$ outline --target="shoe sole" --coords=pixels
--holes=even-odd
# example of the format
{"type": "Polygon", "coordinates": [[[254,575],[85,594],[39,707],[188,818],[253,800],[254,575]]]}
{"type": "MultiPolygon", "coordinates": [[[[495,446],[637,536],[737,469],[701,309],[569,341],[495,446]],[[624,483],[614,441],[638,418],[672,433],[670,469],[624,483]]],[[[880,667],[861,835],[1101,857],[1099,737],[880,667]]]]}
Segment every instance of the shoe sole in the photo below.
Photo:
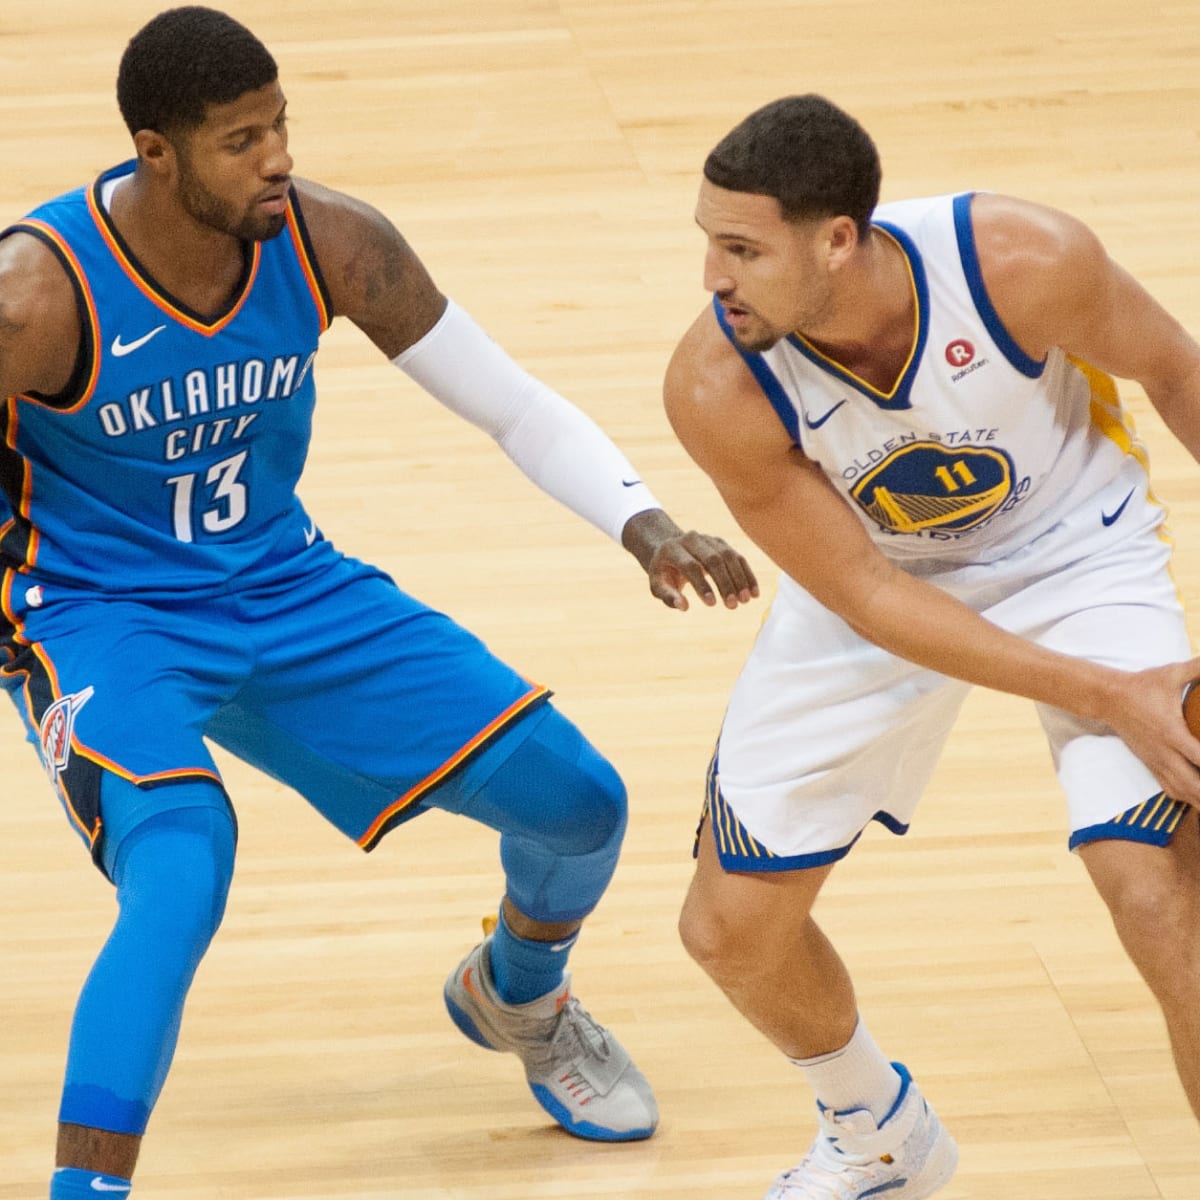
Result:
{"type": "Polygon", "coordinates": [[[566,1132],[585,1140],[605,1142],[620,1142],[644,1140],[652,1136],[657,1126],[624,1131],[615,1130],[584,1121],[572,1121],[570,1113],[550,1091],[542,1085],[530,1082],[529,1086],[532,1094],[542,1108],[557,1121],[566,1132]]]}

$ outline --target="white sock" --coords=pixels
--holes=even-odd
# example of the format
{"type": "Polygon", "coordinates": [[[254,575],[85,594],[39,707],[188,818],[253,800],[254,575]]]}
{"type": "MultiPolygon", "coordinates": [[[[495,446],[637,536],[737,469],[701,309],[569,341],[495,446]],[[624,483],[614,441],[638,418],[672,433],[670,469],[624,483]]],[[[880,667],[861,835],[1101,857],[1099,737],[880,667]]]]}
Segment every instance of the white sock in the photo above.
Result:
{"type": "Polygon", "coordinates": [[[837,1113],[863,1108],[869,1111],[879,1124],[892,1108],[900,1092],[901,1080],[893,1066],[883,1054],[860,1017],[850,1041],[841,1049],[810,1059],[789,1059],[802,1070],[820,1102],[837,1113]]]}

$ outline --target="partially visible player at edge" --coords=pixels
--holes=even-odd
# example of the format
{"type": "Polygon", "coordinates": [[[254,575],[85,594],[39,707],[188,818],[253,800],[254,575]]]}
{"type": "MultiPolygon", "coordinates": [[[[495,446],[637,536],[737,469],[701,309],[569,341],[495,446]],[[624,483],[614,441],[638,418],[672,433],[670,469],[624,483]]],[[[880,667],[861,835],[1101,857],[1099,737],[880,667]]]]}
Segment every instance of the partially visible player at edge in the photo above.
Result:
{"type": "Polygon", "coordinates": [[[497,929],[449,976],[444,997],[453,1020],[479,1044],[519,1054],[535,1097],[566,1130],[585,1138],[618,1141],[650,1137],[658,1119],[653,1091],[622,1048],[570,995],[564,970],[571,944],[611,878],[626,822],[626,795],[617,773],[548,702],[548,691],[521,678],[454,622],[407,597],[384,574],[340,555],[320,534],[294,494],[310,436],[317,338],[339,314],[357,324],[390,360],[449,407],[491,434],[534,483],[624,544],[647,572],[653,595],[681,610],[688,582],[705,602],[737,607],[758,593],[749,565],[720,539],[680,531],[606,436],[578,410],[522,370],[440,291],[391,222],[368,205],[292,176],[283,95],[272,56],[248,30],[219,11],[191,6],[161,13],[133,37],[120,63],[117,92],[137,158],[35,211],[0,240],[0,396],[7,396],[0,470],[6,509],[0,513],[0,674],[98,867],[115,883],[120,915],[81,993],[71,1034],[51,1198],[128,1191],[143,1133],[171,1062],[189,983],[222,917],[234,859],[235,821],[204,735],[296,789],[340,830],[368,850],[393,826],[434,805],[498,829],[506,884],[497,929]]]}
{"type": "Polygon", "coordinates": [[[744,1016],[800,1066],[820,1102],[818,1135],[804,1161],[775,1180],[768,1200],[922,1200],[952,1177],[957,1149],[904,1067],[888,1062],[859,1017],[849,973],[811,915],[820,887],[872,818],[903,834],[969,684],[980,684],[1036,700],[1069,810],[1071,837],[1130,955],[1162,1006],[1180,1076],[1194,1111],[1200,1108],[1200,750],[1181,717],[1181,689],[1199,671],[1168,570],[1169,548],[1138,447],[1109,375],[1136,379],[1183,445],[1200,459],[1200,347],[1106,252],[1080,221],[1033,203],[981,193],[878,204],[881,169],[872,139],[852,118],[818,95],[775,101],[744,119],[707,158],[695,216],[708,241],[703,278],[714,299],[685,335],[668,368],[664,400],[676,432],[749,536],[784,570],[779,593],[731,697],[712,767],[694,877],[680,922],[685,945],[744,1016]]]}

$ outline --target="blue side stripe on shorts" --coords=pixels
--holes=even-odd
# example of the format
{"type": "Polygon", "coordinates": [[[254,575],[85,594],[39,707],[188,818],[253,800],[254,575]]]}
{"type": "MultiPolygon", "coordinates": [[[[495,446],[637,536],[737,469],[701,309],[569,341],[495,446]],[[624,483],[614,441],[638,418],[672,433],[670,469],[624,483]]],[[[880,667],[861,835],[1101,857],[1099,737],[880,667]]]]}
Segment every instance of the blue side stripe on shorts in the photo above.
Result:
{"type": "Polygon", "coordinates": [[[1190,805],[1173,799],[1160,791],[1141,803],[1132,807],[1111,820],[1075,831],[1069,841],[1070,850],[1100,840],[1125,840],[1160,846],[1168,846],[1190,805]]]}
{"type": "MultiPolygon", "coordinates": [[[[714,753],[707,772],[705,800],[693,848],[693,857],[698,854],[700,837],[707,820],[711,825],[719,859],[724,869],[732,871],[785,871],[828,865],[846,856],[861,836],[862,830],[846,845],[826,851],[782,857],[764,846],[745,829],[721,792],[718,755],[714,753]]],[[[872,817],[899,836],[907,833],[909,826],[881,810],[872,817]]]]}

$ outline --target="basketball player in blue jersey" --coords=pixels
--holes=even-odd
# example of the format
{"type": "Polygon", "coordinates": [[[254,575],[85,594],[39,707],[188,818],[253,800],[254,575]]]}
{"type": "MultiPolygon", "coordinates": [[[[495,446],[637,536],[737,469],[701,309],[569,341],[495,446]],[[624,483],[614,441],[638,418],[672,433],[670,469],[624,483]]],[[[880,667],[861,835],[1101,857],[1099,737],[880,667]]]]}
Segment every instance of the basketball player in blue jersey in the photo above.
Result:
{"type": "Polygon", "coordinates": [[[768,1200],[920,1200],[940,1190],[956,1168],[957,1149],[906,1069],[883,1055],[859,1015],[849,973],[811,914],[820,888],[872,819],[903,834],[968,685],[980,684],[1035,700],[1069,809],[1071,837],[1131,956],[1163,1009],[1183,1088],[1200,1116],[1200,745],[1181,720],[1181,690],[1200,670],[1189,649],[1158,507],[1148,493],[1145,465],[1110,376],[1136,379],[1183,445],[1200,459],[1200,347],[1104,250],[1089,229],[1065,214],[996,194],[949,196],[877,206],[881,168],[871,139],[853,119],[819,96],[782,98],[747,117],[707,157],[695,216],[708,241],[703,276],[714,300],[685,335],[668,368],[664,399],[676,432],[746,532],[783,570],[779,593],[731,697],[710,776],[695,873],[680,923],[685,946],[742,1014],[801,1068],[819,1101],[817,1138],[803,1160],[771,1185],[768,1200]]]}
{"type": "Polygon", "coordinates": [[[610,880],[627,817],[619,776],[532,685],[451,620],[406,596],[383,573],[343,557],[322,537],[294,493],[310,436],[317,340],[336,316],[345,316],[437,399],[491,433],[524,472],[552,495],[621,541],[647,571],[653,595],[681,610],[688,582],[706,602],[736,607],[758,593],[749,565],[721,540],[679,530],[613,444],[580,412],[522,370],[437,288],[415,254],[380,212],[292,175],[283,95],[272,56],[248,30],[219,11],[189,6],[161,13],[132,38],[120,65],[117,94],[137,158],[39,209],[0,236],[0,485],[0,678],[26,723],[71,822],[116,890],[120,914],[77,1003],[61,1104],[54,1200],[128,1192],[143,1133],[168,1070],[190,981],[222,918],[234,860],[235,816],[204,739],[208,737],[297,790],[336,827],[370,851],[390,828],[434,806],[497,828],[507,883],[496,930],[447,979],[444,1002],[461,1031],[483,1046],[518,1054],[537,1101],[573,1135],[610,1142],[649,1137],[658,1119],[652,1089],[620,1045],[572,996],[564,970],[571,944],[610,880]]]}

